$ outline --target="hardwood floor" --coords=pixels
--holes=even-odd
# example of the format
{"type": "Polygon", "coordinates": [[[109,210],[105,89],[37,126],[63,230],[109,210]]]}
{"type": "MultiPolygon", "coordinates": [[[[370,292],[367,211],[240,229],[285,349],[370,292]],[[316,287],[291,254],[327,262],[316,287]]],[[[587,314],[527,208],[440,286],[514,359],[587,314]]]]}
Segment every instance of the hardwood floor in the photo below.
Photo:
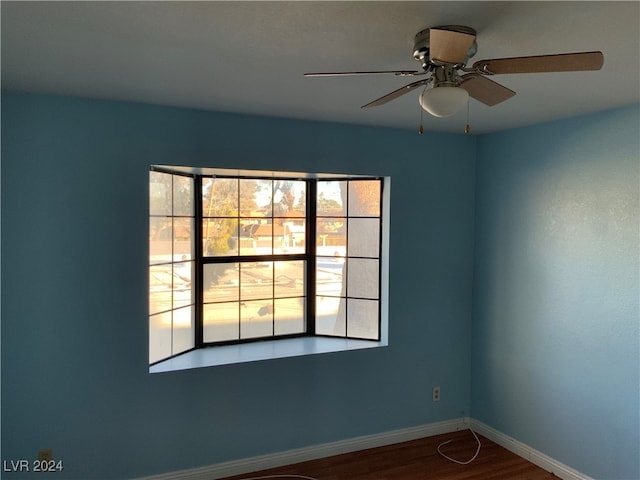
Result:
{"type": "MultiPolygon", "coordinates": [[[[477,444],[471,432],[467,430],[422,439],[315,460],[253,473],[229,477],[222,480],[241,480],[258,477],[280,475],[298,475],[323,480],[550,480],[559,478],[479,435],[482,445],[479,455],[473,462],[467,465],[459,465],[440,456],[437,452],[437,446],[448,439],[454,441],[440,448],[444,453],[457,460],[468,461],[476,452],[477,444]]],[[[288,477],[273,477],[273,480],[286,480],[288,477]]]]}

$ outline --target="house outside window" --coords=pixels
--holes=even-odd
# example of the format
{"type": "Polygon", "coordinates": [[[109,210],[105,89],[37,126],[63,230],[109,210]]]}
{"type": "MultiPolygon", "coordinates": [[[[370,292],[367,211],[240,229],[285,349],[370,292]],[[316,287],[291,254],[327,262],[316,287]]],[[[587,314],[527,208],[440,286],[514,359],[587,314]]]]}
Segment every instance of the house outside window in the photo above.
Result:
{"type": "Polygon", "coordinates": [[[153,166],[150,171],[149,270],[149,363],[153,364],[194,349],[269,340],[314,336],[380,341],[381,335],[381,260],[383,227],[382,208],[384,179],[379,177],[221,170],[201,170],[178,167],[153,166]]]}

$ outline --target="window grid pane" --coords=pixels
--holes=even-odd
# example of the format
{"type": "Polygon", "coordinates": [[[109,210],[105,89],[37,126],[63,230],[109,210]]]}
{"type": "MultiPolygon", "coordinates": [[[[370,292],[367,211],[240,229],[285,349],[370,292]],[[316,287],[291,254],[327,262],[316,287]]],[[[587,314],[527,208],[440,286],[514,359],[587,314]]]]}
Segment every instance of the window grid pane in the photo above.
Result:
{"type": "Polygon", "coordinates": [[[293,297],[291,298],[283,298],[274,300],[274,335],[279,335],[300,334],[306,332],[306,301],[305,297],[293,297]]]}
{"type": "Polygon", "coordinates": [[[256,179],[211,178],[203,177],[201,181],[202,199],[202,255],[206,257],[247,256],[281,254],[302,254],[306,252],[305,238],[307,182],[303,181],[256,179]]]}
{"type": "Polygon", "coordinates": [[[152,363],[193,348],[195,344],[195,325],[193,275],[195,266],[194,257],[194,181],[191,177],[155,171],[150,171],[149,210],[149,362],[152,363]]]}
{"type": "Polygon", "coordinates": [[[192,177],[152,171],[150,175],[150,308],[150,363],[198,346],[292,335],[324,335],[379,340],[380,317],[381,179],[308,180],[195,176],[201,196],[196,199],[192,177]],[[307,193],[312,182],[315,208],[307,218],[307,193]],[[314,283],[315,298],[309,303],[306,296],[308,280],[314,283]],[[194,305],[196,296],[191,282],[194,277],[202,300],[200,306],[194,305]],[[307,227],[311,221],[315,231],[313,242],[309,243],[307,227]],[[194,251],[196,233],[202,240],[202,250],[194,251]],[[307,331],[308,315],[312,315],[313,330],[307,331]],[[199,202],[196,216],[193,202],[199,202]],[[200,324],[199,336],[194,330],[200,324]],[[308,252],[308,244],[316,246],[308,252]]]}
{"type": "Polygon", "coordinates": [[[239,329],[239,306],[238,302],[225,302],[214,304],[205,304],[203,310],[203,338],[205,343],[239,340],[240,336],[239,329]]]}
{"type": "Polygon", "coordinates": [[[258,262],[211,263],[203,265],[203,342],[208,343],[223,342],[281,335],[300,334],[306,332],[306,298],[304,285],[306,270],[306,262],[302,260],[271,262],[264,261],[258,262]]]}
{"type": "Polygon", "coordinates": [[[378,179],[319,182],[317,192],[316,259],[316,330],[318,334],[356,338],[379,339],[380,251],[382,182],[378,179]]]}

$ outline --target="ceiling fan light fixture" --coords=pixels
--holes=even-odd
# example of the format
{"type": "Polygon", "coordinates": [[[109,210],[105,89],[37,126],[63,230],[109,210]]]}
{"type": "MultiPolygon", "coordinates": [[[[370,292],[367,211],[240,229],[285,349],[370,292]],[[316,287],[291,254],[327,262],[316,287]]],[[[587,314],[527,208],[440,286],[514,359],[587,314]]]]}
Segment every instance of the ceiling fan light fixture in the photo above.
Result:
{"type": "Polygon", "coordinates": [[[436,117],[443,118],[452,116],[464,108],[468,101],[469,96],[468,91],[461,87],[451,86],[438,86],[433,88],[425,90],[420,96],[419,101],[422,108],[430,114],[436,117]]]}

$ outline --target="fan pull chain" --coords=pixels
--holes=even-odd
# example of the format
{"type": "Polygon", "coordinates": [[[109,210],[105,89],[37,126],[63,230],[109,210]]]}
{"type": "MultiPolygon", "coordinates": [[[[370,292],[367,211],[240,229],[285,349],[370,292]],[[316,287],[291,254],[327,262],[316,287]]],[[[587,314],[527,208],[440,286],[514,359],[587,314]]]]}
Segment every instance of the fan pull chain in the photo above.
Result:
{"type": "Polygon", "coordinates": [[[466,133],[464,134],[468,134],[470,133],[469,114],[469,103],[471,102],[468,102],[467,105],[467,119],[464,132],[466,133]]]}
{"type": "MultiPolygon", "coordinates": [[[[420,103],[418,103],[420,107],[420,123],[418,131],[421,136],[424,132],[423,121],[423,113],[424,111],[420,103]]],[[[425,88],[424,90],[426,90],[426,85],[425,88]]]]}

